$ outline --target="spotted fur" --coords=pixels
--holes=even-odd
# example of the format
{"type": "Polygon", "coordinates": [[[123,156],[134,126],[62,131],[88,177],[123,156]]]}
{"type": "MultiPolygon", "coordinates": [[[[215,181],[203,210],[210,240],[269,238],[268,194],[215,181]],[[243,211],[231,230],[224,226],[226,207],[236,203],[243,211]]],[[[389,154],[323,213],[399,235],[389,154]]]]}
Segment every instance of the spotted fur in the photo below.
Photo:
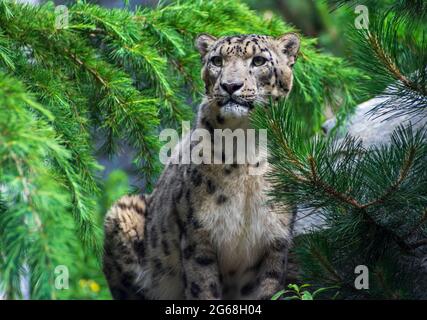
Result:
{"type": "MultiPolygon", "coordinates": [[[[268,298],[283,286],[287,252],[290,241],[290,214],[288,208],[274,207],[269,204],[267,194],[269,187],[263,176],[250,174],[254,168],[261,170],[268,169],[266,162],[255,164],[174,164],[173,160],[180,157],[180,146],[194,147],[188,134],[178,145],[151,195],[146,198],[134,196],[121,198],[108,212],[105,223],[105,240],[104,271],[114,298],[119,299],[261,299],[268,298]]],[[[202,76],[207,91],[199,108],[196,128],[203,128],[212,133],[216,129],[249,129],[248,117],[255,103],[264,103],[269,100],[287,96],[292,86],[292,68],[298,55],[299,39],[295,34],[286,34],[278,38],[259,35],[249,35],[215,38],[209,35],[200,35],[195,42],[203,61],[202,76]]]]}

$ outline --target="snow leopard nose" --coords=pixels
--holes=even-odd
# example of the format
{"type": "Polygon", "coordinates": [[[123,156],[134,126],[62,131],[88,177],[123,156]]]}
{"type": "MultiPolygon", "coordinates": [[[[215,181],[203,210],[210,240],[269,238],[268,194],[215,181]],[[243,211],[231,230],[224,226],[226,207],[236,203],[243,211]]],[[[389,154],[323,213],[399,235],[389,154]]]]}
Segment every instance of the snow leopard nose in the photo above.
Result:
{"type": "Polygon", "coordinates": [[[232,83],[222,83],[220,84],[223,90],[224,90],[230,95],[231,95],[238,90],[243,87],[243,82],[236,82],[232,83]]]}

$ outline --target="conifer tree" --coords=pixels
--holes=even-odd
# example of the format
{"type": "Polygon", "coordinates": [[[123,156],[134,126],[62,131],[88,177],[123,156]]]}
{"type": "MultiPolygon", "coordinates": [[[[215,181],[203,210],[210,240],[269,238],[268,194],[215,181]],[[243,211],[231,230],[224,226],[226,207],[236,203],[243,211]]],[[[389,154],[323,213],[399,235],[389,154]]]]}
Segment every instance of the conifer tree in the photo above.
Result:
{"type": "MultiPolygon", "coordinates": [[[[198,54],[193,48],[194,36],[203,32],[217,36],[233,34],[256,33],[277,36],[294,29],[275,17],[267,19],[258,15],[236,0],[202,1],[185,0],[154,8],[108,9],[79,1],[68,6],[65,17],[50,1],[38,7],[5,0],[0,1],[0,292],[5,292],[8,298],[22,298],[20,283],[23,277],[30,280],[29,297],[35,299],[88,297],[76,291],[55,290],[55,268],[61,264],[69,268],[70,286],[74,288],[80,277],[92,276],[102,280],[101,270],[96,258],[99,254],[100,226],[105,209],[109,201],[105,194],[111,183],[100,180],[101,168],[95,156],[100,153],[119,154],[124,143],[135,151],[134,165],[139,175],[148,185],[139,191],[148,191],[160,168],[157,158],[159,145],[157,134],[159,128],[167,126],[178,128],[181,121],[191,119],[193,115],[189,99],[198,102],[204,89],[200,79],[200,63],[198,54]],[[102,144],[98,149],[96,142],[101,136],[102,144]]],[[[317,52],[314,39],[302,38],[302,52],[295,70],[295,87],[291,100],[300,106],[298,116],[306,120],[305,135],[320,127],[323,119],[322,110],[326,102],[345,115],[357,101],[359,90],[352,85],[363,78],[363,74],[341,59],[317,52]]]]}
{"type": "Polygon", "coordinates": [[[335,5],[348,7],[353,11],[355,5],[365,4],[369,10],[369,28],[357,30],[352,23],[347,33],[350,37],[354,63],[362,68],[367,76],[359,84],[364,98],[381,97],[381,102],[369,112],[372,117],[382,116],[386,119],[401,117],[412,119],[417,115],[424,123],[402,125],[393,132],[389,143],[385,142],[381,145],[367,146],[356,137],[339,138],[338,131],[327,137],[315,135],[309,140],[302,140],[304,124],[293,115],[298,106],[290,103],[272,104],[268,110],[259,110],[254,117],[254,124],[261,128],[268,128],[269,144],[273,169],[269,176],[274,186],[272,196],[275,201],[297,205],[301,208],[310,208],[320,219],[322,226],[298,237],[294,247],[300,269],[300,281],[321,288],[335,288],[322,292],[323,297],[380,299],[426,298],[427,270],[423,264],[427,255],[427,129],[425,123],[427,101],[427,53],[425,7],[425,1],[329,1],[335,5]],[[356,286],[357,265],[368,271],[368,281],[362,289],[356,286]]]}

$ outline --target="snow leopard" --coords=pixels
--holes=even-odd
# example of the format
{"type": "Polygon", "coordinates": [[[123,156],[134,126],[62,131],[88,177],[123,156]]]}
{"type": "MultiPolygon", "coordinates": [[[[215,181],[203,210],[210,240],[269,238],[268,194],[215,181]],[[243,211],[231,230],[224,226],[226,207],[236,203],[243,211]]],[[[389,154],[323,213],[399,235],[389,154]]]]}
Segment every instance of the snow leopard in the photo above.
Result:
{"type": "Polygon", "coordinates": [[[194,43],[200,53],[202,64],[201,76],[205,86],[205,93],[199,106],[194,128],[179,142],[150,195],[126,195],[113,205],[106,216],[103,267],[113,298],[118,299],[270,299],[274,293],[283,288],[286,270],[287,254],[291,241],[292,210],[287,206],[277,206],[269,200],[270,185],[264,174],[252,174],[251,170],[258,169],[268,173],[268,161],[254,163],[180,163],[179,158],[184,144],[192,148],[191,134],[196,129],[202,129],[213,135],[217,129],[251,129],[250,115],[256,104],[267,104],[272,99],[286,98],[291,90],[293,82],[293,67],[299,54],[300,40],[296,33],[287,33],[278,37],[263,35],[243,35],[216,37],[206,34],[199,35],[194,43]]]}

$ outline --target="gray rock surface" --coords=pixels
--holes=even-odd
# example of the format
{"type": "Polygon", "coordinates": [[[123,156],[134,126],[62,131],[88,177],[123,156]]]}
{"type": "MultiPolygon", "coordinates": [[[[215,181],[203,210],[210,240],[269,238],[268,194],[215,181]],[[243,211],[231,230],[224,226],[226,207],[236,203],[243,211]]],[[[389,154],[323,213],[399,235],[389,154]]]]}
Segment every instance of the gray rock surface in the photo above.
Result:
{"type": "MultiPolygon", "coordinates": [[[[395,114],[392,118],[393,112],[387,113],[378,112],[378,114],[371,114],[370,111],[379,104],[387,101],[387,98],[373,98],[357,106],[355,113],[351,117],[345,127],[344,133],[348,133],[352,136],[361,138],[365,146],[377,145],[387,143],[390,141],[390,137],[393,132],[398,126],[412,123],[414,129],[418,129],[427,124],[426,119],[427,113],[415,115],[404,115],[398,116],[395,114]]],[[[323,131],[327,134],[336,126],[336,119],[332,118],[324,123],[322,127],[323,131]]]]}

